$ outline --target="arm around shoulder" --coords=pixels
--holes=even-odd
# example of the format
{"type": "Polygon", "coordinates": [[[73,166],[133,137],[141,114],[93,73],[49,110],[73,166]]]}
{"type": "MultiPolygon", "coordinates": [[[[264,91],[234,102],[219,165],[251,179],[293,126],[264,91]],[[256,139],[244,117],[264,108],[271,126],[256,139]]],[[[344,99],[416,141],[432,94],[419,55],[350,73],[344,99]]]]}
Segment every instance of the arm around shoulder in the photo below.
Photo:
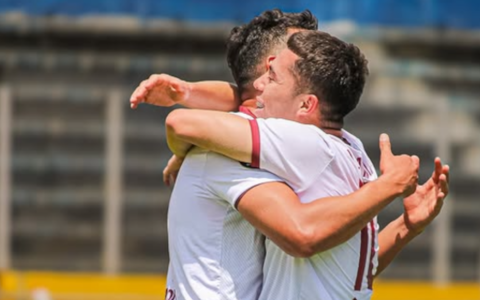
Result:
{"type": "Polygon", "coordinates": [[[215,152],[219,153],[236,160],[244,162],[251,162],[252,152],[252,135],[249,120],[236,115],[223,112],[195,110],[179,109],[170,113],[167,117],[166,121],[167,141],[172,151],[177,154],[172,147],[183,152],[186,144],[197,146],[215,152]]]}
{"type": "Polygon", "coordinates": [[[229,111],[237,111],[239,106],[241,105],[241,100],[238,94],[238,90],[236,85],[225,81],[201,81],[190,83],[190,94],[188,98],[178,104],[180,104],[188,108],[222,111],[228,112],[229,111]]]}

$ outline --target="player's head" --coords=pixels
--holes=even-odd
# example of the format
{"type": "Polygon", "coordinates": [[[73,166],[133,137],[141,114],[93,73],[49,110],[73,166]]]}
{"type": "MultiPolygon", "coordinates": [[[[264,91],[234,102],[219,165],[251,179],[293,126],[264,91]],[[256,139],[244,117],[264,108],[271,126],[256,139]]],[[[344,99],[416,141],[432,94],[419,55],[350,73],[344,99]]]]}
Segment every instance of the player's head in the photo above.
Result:
{"type": "Polygon", "coordinates": [[[253,81],[262,75],[266,70],[266,60],[268,56],[273,55],[285,47],[290,31],[294,29],[316,30],[318,27],[318,22],[308,9],[300,13],[284,13],[277,9],[265,11],[246,24],[239,26],[233,28],[227,41],[227,61],[239,90],[241,96],[246,89],[252,88],[253,81]]]}
{"type": "Polygon", "coordinates": [[[368,74],[367,61],[364,56],[356,46],[345,42],[324,32],[316,31],[302,31],[292,35],[288,41],[288,48],[281,51],[275,59],[271,61],[269,71],[257,80],[254,85],[261,93],[259,97],[259,107],[256,112],[259,117],[279,117],[317,125],[322,127],[341,128],[343,124],[343,118],[357,106],[368,74]]]}

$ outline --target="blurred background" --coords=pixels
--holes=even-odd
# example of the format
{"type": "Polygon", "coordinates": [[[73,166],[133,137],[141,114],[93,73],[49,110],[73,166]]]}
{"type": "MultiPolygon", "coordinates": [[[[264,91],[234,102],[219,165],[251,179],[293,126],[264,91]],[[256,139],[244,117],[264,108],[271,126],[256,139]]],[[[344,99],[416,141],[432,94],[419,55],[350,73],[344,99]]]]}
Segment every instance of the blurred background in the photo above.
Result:
{"type": "MultiPolygon", "coordinates": [[[[166,73],[188,80],[218,79],[232,81],[225,59],[225,39],[232,27],[248,21],[266,9],[279,8],[288,12],[298,12],[308,8],[318,17],[321,29],[358,45],[368,58],[371,75],[359,107],[346,121],[346,128],[361,138],[374,162],[378,165],[378,137],[381,132],[390,133],[394,153],[417,154],[421,160],[421,181],[426,180],[432,172],[434,156],[439,156],[451,166],[451,193],[440,217],[418,238],[411,243],[381,276],[374,299],[480,299],[480,17],[480,2],[473,0],[295,0],[260,1],[128,0],[0,0],[0,299],[162,299],[168,260],[166,217],[170,191],[162,182],[162,171],[170,155],[164,136],[164,118],[171,109],[142,106],[134,111],[129,109],[128,99],[136,86],[153,73],[166,73]]],[[[401,201],[396,201],[378,217],[383,227],[403,212],[401,201]]]]}

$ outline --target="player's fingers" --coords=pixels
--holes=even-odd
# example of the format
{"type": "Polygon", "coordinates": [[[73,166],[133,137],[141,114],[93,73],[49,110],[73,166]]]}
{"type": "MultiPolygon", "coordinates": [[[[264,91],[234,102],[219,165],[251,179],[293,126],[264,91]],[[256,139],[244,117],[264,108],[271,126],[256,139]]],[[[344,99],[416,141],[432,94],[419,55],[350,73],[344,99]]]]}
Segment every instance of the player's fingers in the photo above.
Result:
{"type": "Polygon", "coordinates": [[[138,87],[136,89],[134,93],[135,97],[135,98],[140,99],[144,99],[148,92],[147,86],[148,84],[148,79],[143,81],[142,81],[138,87]]]}
{"type": "Polygon", "coordinates": [[[130,99],[130,106],[132,109],[136,109],[138,106],[139,101],[135,99],[130,99]]]}
{"type": "Polygon", "coordinates": [[[442,171],[443,174],[445,174],[447,183],[451,182],[450,181],[450,169],[449,165],[444,165],[442,171]]]}
{"type": "Polygon", "coordinates": [[[170,186],[169,176],[167,168],[166,167],[163,171],[163,182],[166,184],[164,185],[170,186]]]}
{"type": "Polygon", "coordinates": [[[449,191],[449,183],[447,182],[447,178],[445,174],[441,174],[439,178],[440,184],[440,190],[446,195],[448,195],[449,191]]]}
{"type": "Polygon", "coordinates": [[[134,91],[131,96],[130,98],[130,102],[133,103],[137,104],[143,102],[144,94],[145,89],[141,86],[138,86],[134,91]]]}
{"type": "Polygon", "coordinates": [[[411,156],[412,161],[416,167],[417,171],[417,173],[420,165],[420,160],[418,156],[414,155],[411,156]]]}
{"type": "Polygon", "coordinates": [[[170,82],[169,83],[170,89],[175,92],[176,92],[180,93],[185,92],[185,87],[180,80],[174,80],[170,82]]]}
{"type": "Polygon", "coordinates": [[[390,140],[388,135],[384,133],[383,132],[380,136],[379,141],[379,146],[381,154],[381,159],[386,157],[393,156],[393,154],[391,150],[391,145],[390,140]]]}
{"type": "Polygon", "coordinates": [[[146,81],[143,86],[147,91],[152,89],[154,88],[161,83],[162,80],[159,78],[153,78],[146,81]]]}
{"type": "Polygon", "coordinates": [[[437,174],[441,174],[442,172],[442,163],[440,157],[436,157],[434,161],[434,165],[435,171],[437,174]]]}
{"type": "Polygon", "coordinates": [[[131,103],[136,101],[138,92],[138,86],[133,92],[130,97],[130,100],[129,100],[131,103]]]}
{"type": "Polygon", "coordinates": [[[148,90],[145,86],[141,86],[138,91],[137,94],[137,99],[141,102],[145,102],[145,100],[144,100],[147,96],[149,92],[149,88],[148,90]]]}
{"type": "Polygon", "coordinates": [[[442,192],[439,192],[437,196],[437,199],[442,200],[446,197],[446,194],[442,192]]]}
{"type": "Polygon", "coordinates": [[[436,184],[437,183],[438,183],[440,175],[442,174],[442,166],[441,159],[438,157],[436,157],[434,161],[434,170],[432,176],[432,177],[436,184]]]}
{"type": "Polygon", "coordinates": [[[176,180],[176,176],[175,174],[171,174],[169,177],[169,183],[170,185],[168,186],[172,186],[174,185],[176,180]]]}
{"type": "Polygon", "coordinates": [[[444,200],[446,195],[443,193],[441,192],[437,194],[437,200],[434,206],[435,215],[437,215],[439,214],[444,203],[444,200]]]}
{"type": "Polygon", "coordinates": [[[160,77],[163,75],[161,74],[153,74],[146,80],[144,81],[146,82],[150,82],[155,81],[160,77]]]}
{"type": "Polygon", "coordinates": [[[146,88],[149,90],[153,89],[154,88],[163,84],[170,84],[175,81],[174,78],[166,74],[152,74],[149,79],[145,81],[144,86],[146,88]]]}

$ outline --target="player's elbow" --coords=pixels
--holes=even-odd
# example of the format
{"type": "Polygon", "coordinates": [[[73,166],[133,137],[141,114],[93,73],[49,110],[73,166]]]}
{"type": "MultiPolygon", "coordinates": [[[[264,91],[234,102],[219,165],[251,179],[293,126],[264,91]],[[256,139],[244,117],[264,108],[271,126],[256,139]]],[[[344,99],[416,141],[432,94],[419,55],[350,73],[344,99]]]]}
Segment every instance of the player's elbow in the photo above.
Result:
{"type": "Polygon", "coordinates": [[[290,252],[289,254],[295,257],[299,257],[306,258],[310,257],[318,253],[326,251],[340,244],[340,240],[335,238],[335,233],[330,231],[326,231],[324,227],[321,231],[310,224],[302,224],[295,229],[290,235],[289,244],[290,252]]]}
{"type": "Polygon", "coordinates": [[[316,246],[317,244],[315,240],[315,235],[313,230],[305,229],[300,229],[293,233],[292,237],[289,241],[290,255],[301,258],[307,258],[312,256],[319,252],[316,246]]]}
{"type": "Polygon", "coordinates": [[[167,117],[165,121],[165,125],[168,135],[174,135],[178,138],[182,139],[187,138],[192,135],[191,127],[188,121],[188,109],[176,109],[170,113],[167,117]]]}

